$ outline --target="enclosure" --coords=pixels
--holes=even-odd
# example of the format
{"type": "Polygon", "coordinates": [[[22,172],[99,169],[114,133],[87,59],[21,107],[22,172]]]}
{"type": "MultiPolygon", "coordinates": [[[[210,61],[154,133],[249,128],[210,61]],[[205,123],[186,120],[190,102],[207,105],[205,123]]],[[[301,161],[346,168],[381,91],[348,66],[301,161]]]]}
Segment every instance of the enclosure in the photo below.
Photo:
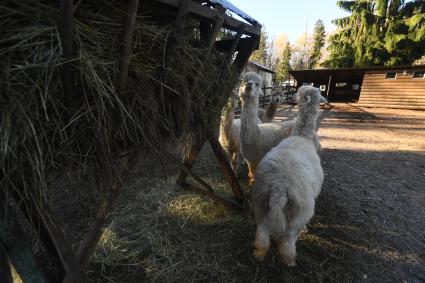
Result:
{"type": "MultiPolygon", "coordinates": [[[[179,168],[166,163],[156,166],[144,163],[132,171],[132,176],[109,218],[104,233],[88,268],[90,279],[99,282],[138,282],[142,281],[169,282],[213,281],[223,282],[421,282],[425,280],[423,231],[425,227],[423,204],[425,200],[423,185],[425,181],[425,113],[418,111],[361,108],[347,104],[333,104],[334,108],[323,110],[326,114],[319,131],[321,137],[323,150],[321,154],[325,175],[325,182],[316,205],[316,214],[298,243],[299,257],[296,268],[285,268],[274,253],[270,253],[263,264],[256,262],[252,255],[252,244],[255,232],[254,218],[249,210],[242,214],[232,212],[221,205],[180,189],[175,184],[179,168]]],[[[80,228],[90,214],[82,200],[64,189],[76,184],[70,177],[67,183],[61,186],[62,196],[55,203],[55,208],[64,221],[71,219],[73,214],[82,213],[80,221],[67,227],[66,232],[76,243],[83,233],[80,228]]],[[[224,191],[228,190],[220,169],[214,161],[214,153],[206,145],[193,169],[215,186],[224,191]]],[[[278,120],[293,117],[296,113],[294,106],[281,106],[278,120]]]]}

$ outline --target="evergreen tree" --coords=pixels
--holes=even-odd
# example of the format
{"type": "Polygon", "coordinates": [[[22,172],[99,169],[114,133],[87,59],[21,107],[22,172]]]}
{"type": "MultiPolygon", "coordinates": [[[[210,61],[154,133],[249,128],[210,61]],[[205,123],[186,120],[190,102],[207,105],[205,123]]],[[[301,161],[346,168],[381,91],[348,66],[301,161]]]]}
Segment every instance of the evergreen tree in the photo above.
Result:
{"type": "Polygon", "coordinates": [[[315,25],[313,39],[314,37],[314,44],[312,52],[309,59],[309,68],[315,68],[321,58],[321,51],[325,43],[325,38],[326,34],[325,33],[325,29],[323,21],[319,19],[319,20],[316,21],[315,25]]]}
{"type": "Polygon", "coordinates": [[[410,64],[425,54],[425,1],[421,0],[414,0],[404,4],[404,0],[355,0],[353,1],[338,1],[336,5],[352,14],[350,16],[340,19],[334,21],[338,27],[337,33],[330,37],[329,54],[329,58],[324,65],[328,67],[345,67],[379,65],[393,65],[410,64]]]}
{"type": "Polygon", "coordinates": [[[254,51],[250,58],[250,60],[263,65],[265,66],[267,64],[268,60],[268,54],[267,49],[268,51],[267,44],[267,37],[268,37],[264,27],[263,28],[261,32],[261,36],[260,38],[259,49],[255,51],[254,51]]]}
{"type": "Polygon", "coordinates": [[[277,63],[275,73],[275,80],[278,84],[279,83],[283,82],[289,78],[289,72],[291,69],[290,60],[291,62],[291,49],[290,44],[288,41],[284,50],[282,54],[277,63]]]}

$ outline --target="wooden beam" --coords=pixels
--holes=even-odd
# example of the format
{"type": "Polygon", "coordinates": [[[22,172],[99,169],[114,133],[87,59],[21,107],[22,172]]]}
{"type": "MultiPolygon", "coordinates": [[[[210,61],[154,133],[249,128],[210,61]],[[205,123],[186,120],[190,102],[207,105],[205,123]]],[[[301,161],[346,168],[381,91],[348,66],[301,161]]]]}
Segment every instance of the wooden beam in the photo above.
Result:
{"type": "Polygon", "coordinates": [[[240,73],[248,62],[249,58],[255,49],[258,48],[259,41],[259,37],[252,37],[248,39],[246,39],[245,45],[241,47],[235,60],[234,61],[233,65],[234,63],[237,72],[240,73]]]}
{"type": "MultiPolygon", "coordinates": [[[[245,24],[245,34],[252,36],[260,36],[261,32],[261,25],[252,26],[252,25],[244,23],[238,20],[227,15],[224,15],[224,21],[223,26],[231,30],[236,31],[238,30],[241,24],[245,24]]],[[[189,6],[189,11],[192,16],[196,17],[200,17],[201,19],[205,19],[214,20],[218,13],[217,11],[210,8],[206,6],[203,6],[193,1],[190,1],[189,6]]],[[[170,6],[175,7],[179,7],[179,0],[155,0],[158,2],[170,6]]]]}
{"type": "Polygon", "coordinates": [[[133,38],[134,34],[134,30],[139,3],[139,0],[129,0],[127,5],[127,17],[126,22],[124,28],[123,45],[121,54],[120,67],[120,91],[121,93],[125,91],[128,75],[133,38]]]}
{"type": "Polygon", "coordinates": [[[129,177],[132,170],[137,164],[139,160],[139,155],[136,150],[133,154],[129,155],[129,158],[119,171],[118,174],[112,183],[110,188],[109,193],[102,203],[96,215],[96,218],[91,226],[90,230],[86,235],[78,248],[76,254],[79,261],[84,268],[87,264],[89,259],[93,253],[102,234],[103,230],[103,226],[109,213],[112,208],[114,202],[118,196],[129,177]]]}
{"type": "MultiPolygon", "coordinates": [[[[186,168],[191,169],[193,166],[196,160],[199,153],[202,149],[205,143],[206,139],[207,138],[201,137],[194,137],[194,141],[189,151],[188,155],[183,162],[183,166],[186,168]]],[[[176,181],[177,184],[181,186],[185,181],[187,177],[190,173],[185,170],[181,170],[179,175],[176,181]]]]}
{"type": "Polygon", "coordinates": [[[56,223],[47,203],[40,204],[36,202],[40,200],[30,195],[15,194],[14,196],[16,202],[19,206],[21,210],[37,231],[38,234],[44,246],[54,258],[55,260],[59,260],[70,281],[68,282],[88,282],[86,277],[82,270],[82,269],[64,235],[61,229],[59,229],[56,223]]]}
{"type": "MultiPolygon", "coordinates": [[[[42,244],[49,254],[50,256],[49,260],[54,267],[62,270],[58,270],[59,276],[61,278],[65,275],[65,271],[64,267],[61,262],[61,259],[57,250],[53,242],[50,237],[49,233],[46,227],[43,225],[41,216],[39,215],[35,206],[31,201],[29,196],[23,197],[25,195],[18,194],[17,192],[13,192],[13,197],[18,206],[28,221],[33,227],[35,229],[42,244]]],[[[54,279],[59,280],[59,277],[54,279]]]]}
{"type": "Polygon", "coordinates": [[[243,205],[244,201],[243,192],[239,184],[232,168],[224,150],[215,135],[209,138],[209,142],[222,169],[224,173],[225,177],[230,185],[233,193],[239,203],[243,205]]]}
{"type": "MultiPolygon", "coordinates": [[[[224,52],[228,51],[231,47],[234,41],[234,39],[224,39],[215,42],[214,48],[220,52],[224,52]]],[[[236,52],[237,51],[241,50],[246,44],[250,44],[251,38],[249,37],[245,37],[247,38],[240,38],[236,47],[234,51],[236,52]]]]}

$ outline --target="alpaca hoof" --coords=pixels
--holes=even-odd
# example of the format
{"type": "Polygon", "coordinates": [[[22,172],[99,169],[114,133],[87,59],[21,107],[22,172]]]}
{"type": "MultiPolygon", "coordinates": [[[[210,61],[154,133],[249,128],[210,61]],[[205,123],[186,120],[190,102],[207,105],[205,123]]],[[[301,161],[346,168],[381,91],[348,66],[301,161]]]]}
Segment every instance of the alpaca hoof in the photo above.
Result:
{"type": "Polygon", "coordinates": [[[282,254],[281,258],[284,264],[289,267],[294,267],[296,264],[296,259],[295,257],[291,257],[283,255],[282,254]]]}
{"type": "Polygon", "coordinates": [[[259,261],[263,261],[267,252],[267,249],[265,248],[255,248],[253,253],[255,258],[259,261]]]}

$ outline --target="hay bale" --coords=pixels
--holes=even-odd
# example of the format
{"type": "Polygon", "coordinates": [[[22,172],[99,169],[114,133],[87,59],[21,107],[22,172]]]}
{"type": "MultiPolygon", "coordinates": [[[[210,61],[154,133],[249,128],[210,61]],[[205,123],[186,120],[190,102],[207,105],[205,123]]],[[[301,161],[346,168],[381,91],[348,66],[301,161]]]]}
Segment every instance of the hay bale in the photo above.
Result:
{"type": "Polygon", "coordinates": [[[74,13],[74,57],[70,59],[74,91],[72,107],[65,102],[61,76],[64,63],[57,24],[60,13],[51,1],[4,1],[0,6],[2,34],[0,53],[1,66],[0,81],[0,143],[2,188],[26,193],[35,201],[45,199],[49,176],[71,171],[88,172],[99,175],[105,164],[115,164],[120,152],[143,146],[147,149],[163,145],[182,137],[198,134],[217,125],[222,107],[236,81],[234,73],[228,68],[222,68],[224,60],[223,55],[213,52],[204,66],[203,61],[205,50],[193,47],[196,40],[196,30],[190,25],[185,29],[183,39],[177,44],[172,65],[164,66],[164,51],[173,26],[159,24],[147,16],[137,15],[129,74],[128,84],[124,93],[119,93],[119,64],[123,30],[126,14],[126,7],[116,1],[82,1],[74,13]],[[196,93],[190,93],[195,78],[199,84],[196,93]]]}

